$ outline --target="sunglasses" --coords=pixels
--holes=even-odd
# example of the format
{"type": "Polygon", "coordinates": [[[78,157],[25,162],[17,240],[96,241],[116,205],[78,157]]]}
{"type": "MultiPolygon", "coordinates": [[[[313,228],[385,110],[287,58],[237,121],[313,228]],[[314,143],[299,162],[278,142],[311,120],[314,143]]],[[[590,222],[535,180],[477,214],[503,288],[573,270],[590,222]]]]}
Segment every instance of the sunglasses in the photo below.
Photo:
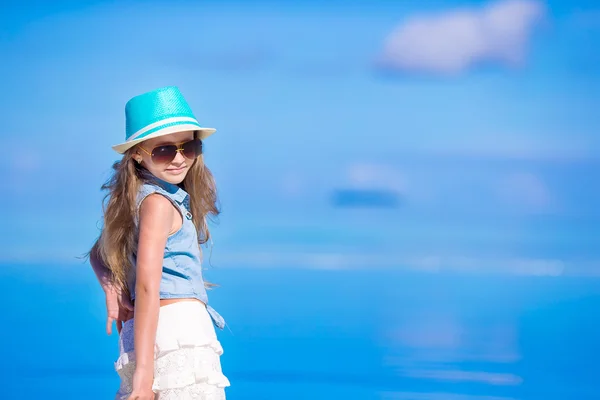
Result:
{"type": "Polygon", "coordinates": [[[194,139],[183,143],[163,145],[155,147],[150,152],[140,146],[138,146],[152,158],[153,163],[158,164],[168,164],[172,162],[176,156],[178,152],[181,152],[184,157],[188,159],[193,159],[202,154],[203,145],[201,139],[194,139]]]}

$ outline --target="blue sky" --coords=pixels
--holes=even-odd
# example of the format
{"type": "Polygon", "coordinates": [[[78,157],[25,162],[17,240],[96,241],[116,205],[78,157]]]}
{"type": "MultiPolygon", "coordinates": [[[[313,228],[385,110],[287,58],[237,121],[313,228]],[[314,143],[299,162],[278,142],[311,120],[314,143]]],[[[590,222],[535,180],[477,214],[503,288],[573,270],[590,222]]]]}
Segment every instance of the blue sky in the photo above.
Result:
{"type": "Polygon", "coordinates": [[[9,195],[0,199],[5,260],[71,259],[93,241],[100,212],[100,187],[117,155],[109,147],[123,139],[124,104],[131,96],[163,85],[179,85],[201,122],[219,129],[207,145],[207,158],[220,186],[224,213],[216,233],[215,258],[246,259],[247,253],[272,255],[276,252],[309,253],[329,260],[356,252],[356,244],[403,261],[438,256],[573,258],[594,264],[600,257],[598,233],[600,190],[594,177],[600,165],[597,109],[600,105],[600,73],[596,48],[600,42],[600,8],[591,1],[513,2],[422,1],[284,2],[56,2],[5,3],[0,13],[3,84],[3,138],[7,148],[19,149],[0,161],[9,195]],[[332,189],[349,186],[386,188],[398,191],[406,201],[402,210],[336,210],[328,203],[332,189]],[[387,56],[388,69],[377,63],[387,56]]]}

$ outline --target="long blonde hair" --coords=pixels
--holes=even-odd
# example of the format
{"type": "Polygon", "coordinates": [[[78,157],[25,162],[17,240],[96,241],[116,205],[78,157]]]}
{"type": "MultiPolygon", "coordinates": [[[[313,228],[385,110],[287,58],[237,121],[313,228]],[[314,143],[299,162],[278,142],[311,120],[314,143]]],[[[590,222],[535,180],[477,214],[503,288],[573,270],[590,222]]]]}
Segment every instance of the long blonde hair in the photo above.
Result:
{"type": "MultiPolygon", "coordinates": [[[[141,174],[143,169],[133,158],[135,147],[126,152],[121,159],[113,164],[113,173],[110,179],[102,185],[102,189],[108,191],[103,200],[104,222],[102,231],[96,247],[90,251],[96,251],[101,261],[111,272],[111,278],[112,284],[128,293],[127,278],[130,271],[134,267],[131,262],[131,255],[135,253],[137,248],[137,237],[134,217],[137,210],[137,193],[143,182],[141,174]]],[[[210,238],[206,217],[216,217],[220,212],[217,205],[217,191],[213,175],[204,163],[203,156],[199,155],[194,161],[181,186],[190,195],[190,210],[193,222],[197,230],[199,246],[207,242],[210,238]]],[[[205,282],[206,286],[210,287],[215,285],[205,282]]]]}

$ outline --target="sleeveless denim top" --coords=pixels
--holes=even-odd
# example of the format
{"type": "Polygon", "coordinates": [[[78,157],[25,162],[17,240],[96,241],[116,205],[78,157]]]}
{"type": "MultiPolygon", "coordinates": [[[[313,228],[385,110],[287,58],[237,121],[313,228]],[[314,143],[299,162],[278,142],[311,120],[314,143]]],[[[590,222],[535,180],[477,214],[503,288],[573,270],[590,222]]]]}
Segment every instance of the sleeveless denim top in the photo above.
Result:
{"type": "MultiPolygon", "coordinates": [[[[208,305],[208,298],[203,279],[201,265],[201,256],[197,233],[189,208],[189,194],[178,186],[159,179],[148,172],[144,170],[142,177],[144,181],[137,195],[137,211],[135,217],[136,226],[138,225],[139,209],[143,200],[148,196],[154,193],[160,194],[169,199],[182,216],[183,224],[179,230],[169,236],[165,247],[160,288],[160,299],[185,298],[195,298],[206,304],[207,310],[217,328],[224,329],[225,321],[213,308],[208,305]]],[[[128,278],[128,285],[132,300],[135,300],[135,267],[128,278]]],[[[132,257],[132,265],[136,265],[136,253],[132,257]]]]}

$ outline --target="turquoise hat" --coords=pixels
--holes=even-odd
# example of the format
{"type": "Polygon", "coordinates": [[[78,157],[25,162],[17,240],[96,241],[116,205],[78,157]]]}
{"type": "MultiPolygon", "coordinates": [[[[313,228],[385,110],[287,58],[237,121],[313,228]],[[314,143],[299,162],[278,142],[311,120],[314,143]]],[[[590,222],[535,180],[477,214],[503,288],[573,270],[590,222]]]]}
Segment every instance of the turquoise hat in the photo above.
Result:
{"type": "Polygon", "coordinates": [[[198,122],[185,99],[177,87],[171,86],[157,89],[131,98],[127,103],[125,108],[126,124],[126,142],[111,147],[121,154],[138,143],[148,139],[183,131],[198,131],[200,139],[205,139],[217,130],[213,128],[202,127],[198,122]]]}

